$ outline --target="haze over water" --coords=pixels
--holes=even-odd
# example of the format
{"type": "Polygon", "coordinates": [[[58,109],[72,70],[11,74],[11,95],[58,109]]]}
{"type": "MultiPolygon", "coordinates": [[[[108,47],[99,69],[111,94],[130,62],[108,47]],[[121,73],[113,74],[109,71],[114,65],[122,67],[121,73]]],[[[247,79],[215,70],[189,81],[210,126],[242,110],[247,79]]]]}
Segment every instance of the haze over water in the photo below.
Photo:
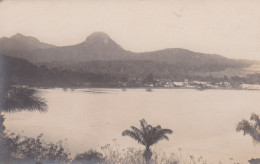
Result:
{"type": "Polygon", "coordinates": [[[169,136],[170,140],[160,142],[152,148],[156,151],[159,151],[179,153],[177,149],[181,148],[184,157],[191,155],[198,157],[201,155],[210,162],[218,163],[220,160],[224,163],[229,163],[231,158],[238,162],[247,163],[247,160],[258,157],[260,150],[260,145],[254,146],[250,137],[236,132],[236,124],[243,119],[249,119],[252,112],[260,114],[260,104],[259,102],[260,92],[256,91],[238,90],[209,90],[201,91],[190,89],[153,89],[152,92],[148,92],[144,89],[128,89],[124,91],[120,89],[79,89],[73,90],[51,89],[39,89],[39,94],[44,98],[46,98],[49,108],[47,113],[31,112],[25,112],[5,114],[6,119],[5,125],[10,132],[21,133],[26,136],[36,136],[43,132],[47,141],[55,142],[61,139],[68,139],[68,145],[72,154],[80,153],[91,148],[99,150],[101,145],[117,143],[122,147],[129,147],[144,148],[129,137],[121,137],[122,130],[128,129],[131,125],[139,127],[139,120],[145,118],[149,124],[154,126],[160,125],[164,128],[172,129],[174,133],[169,136]]]}

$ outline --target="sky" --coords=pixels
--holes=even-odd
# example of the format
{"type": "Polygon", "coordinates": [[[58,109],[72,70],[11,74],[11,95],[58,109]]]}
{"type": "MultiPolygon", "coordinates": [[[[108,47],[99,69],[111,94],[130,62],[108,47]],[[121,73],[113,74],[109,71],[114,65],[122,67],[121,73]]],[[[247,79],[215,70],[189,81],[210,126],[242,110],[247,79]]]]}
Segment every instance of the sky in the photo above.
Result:
{"type": "Polygon", "coordinates": [[[87,36],[96,31],[102,31],[106,33],[115,41],[125,49],[135,52],[153,51],[168,48],[183,48],[198,52],[217,54],[231,58],[240,59],[252,59],[260,60],[260,0],[102,0],[21,0],[3,0],[0,4],[0,37],[9,37],[17,33],[29,36],[33,36],[44,42],[60,46],[71,45],[79,43],[85,40],[87,36]]]}

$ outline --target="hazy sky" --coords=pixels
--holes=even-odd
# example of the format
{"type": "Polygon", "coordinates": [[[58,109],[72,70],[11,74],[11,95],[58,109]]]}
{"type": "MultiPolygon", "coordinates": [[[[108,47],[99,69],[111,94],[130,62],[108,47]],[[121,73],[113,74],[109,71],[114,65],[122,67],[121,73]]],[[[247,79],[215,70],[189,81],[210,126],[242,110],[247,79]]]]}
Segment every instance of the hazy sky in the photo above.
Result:
{"type": "Polygon", "coordinates": [[[241,58],[256,59],[260,60],[260,0],[103,0],[17,0],[4,0],[0,5],[0,37],[9,37],[19,32],[25,35],[33,36],[44,42],[61,46],[75,44],[83,41],[87,36],[96,31],[102,31],[107,33],[114,40],[124,48],[136,52],[157,50],[167,48],[185,48],[190,50],[221,55],[232,58],[241,58]]]}

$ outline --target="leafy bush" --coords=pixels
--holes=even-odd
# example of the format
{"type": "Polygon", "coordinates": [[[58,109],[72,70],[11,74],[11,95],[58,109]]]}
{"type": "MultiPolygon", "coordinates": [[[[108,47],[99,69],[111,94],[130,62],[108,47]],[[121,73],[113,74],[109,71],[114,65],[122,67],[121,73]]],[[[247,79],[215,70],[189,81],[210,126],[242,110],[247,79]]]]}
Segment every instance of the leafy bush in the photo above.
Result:
{"type": "Polygon", "coordinates": [[[244,132],[244,135],[250,135],[255,143],[260,143],[260,120],[259,115],[258,115],[254,113],[252,113],[251,116],[250,121],[244,119],[237,124],[236,130],[239,132],[241,131],[244,132]]]}
{"type": "Polygon", "coordinates": [[[102,162],[103,160],[103,155],[100,153],[94,150],[90,149],[90,150],[81,154],[77,154],[73,161],[72,160],[72,164],[97,164],[102,162]]]}
{"type": "Polygon", "coordinates": [[[66,150],[64,144],[61,140],[56,143],[47,143],[42,139],[43,135],[43,134],[40,135],[35,138],[22,136],[12,133],[10,134],[6,134],[4,139],[5,141],[5,145],[6,149],[8,152],[9,156],[9,160],[14,161],[18,161],[16,162],[22,163],[25,161],[28,163],[35,163],[38,161],[42,161],[42,163],[50,163],[65,164],[69,162],[70,160],[70,154],[67,149],[66,150]]]}

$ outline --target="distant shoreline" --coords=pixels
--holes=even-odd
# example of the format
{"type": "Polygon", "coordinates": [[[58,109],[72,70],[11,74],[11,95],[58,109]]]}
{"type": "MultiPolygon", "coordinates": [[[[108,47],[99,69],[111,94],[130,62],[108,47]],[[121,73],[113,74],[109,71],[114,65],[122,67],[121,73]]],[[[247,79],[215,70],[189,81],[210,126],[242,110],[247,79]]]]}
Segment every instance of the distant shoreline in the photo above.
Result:
{"type": "Polygon", "coordinates": [[[126,88],[118,87],[64,87],[66,88],[58,87],[31,87],[27,86],[30,88],[35,89],[60,89],[64,90],[68,89],[70,90],[87,89],[116,89],[126,91],[129,89],[142,89],[147,91],[152,90],[162,89],[175,90],[182,90],[180,89],[187,90],[196,90],[200,91],[213,90],[236,90],[240,91],[241,90],[256,91],[260,91],[260,89],[256,89],[242,88],[211,88],[203,89],[199,88],[185,87],[176,87],[172,88],[162,87],[154,87],[150,88],[144,87],[124,87],[126,88]]]}

